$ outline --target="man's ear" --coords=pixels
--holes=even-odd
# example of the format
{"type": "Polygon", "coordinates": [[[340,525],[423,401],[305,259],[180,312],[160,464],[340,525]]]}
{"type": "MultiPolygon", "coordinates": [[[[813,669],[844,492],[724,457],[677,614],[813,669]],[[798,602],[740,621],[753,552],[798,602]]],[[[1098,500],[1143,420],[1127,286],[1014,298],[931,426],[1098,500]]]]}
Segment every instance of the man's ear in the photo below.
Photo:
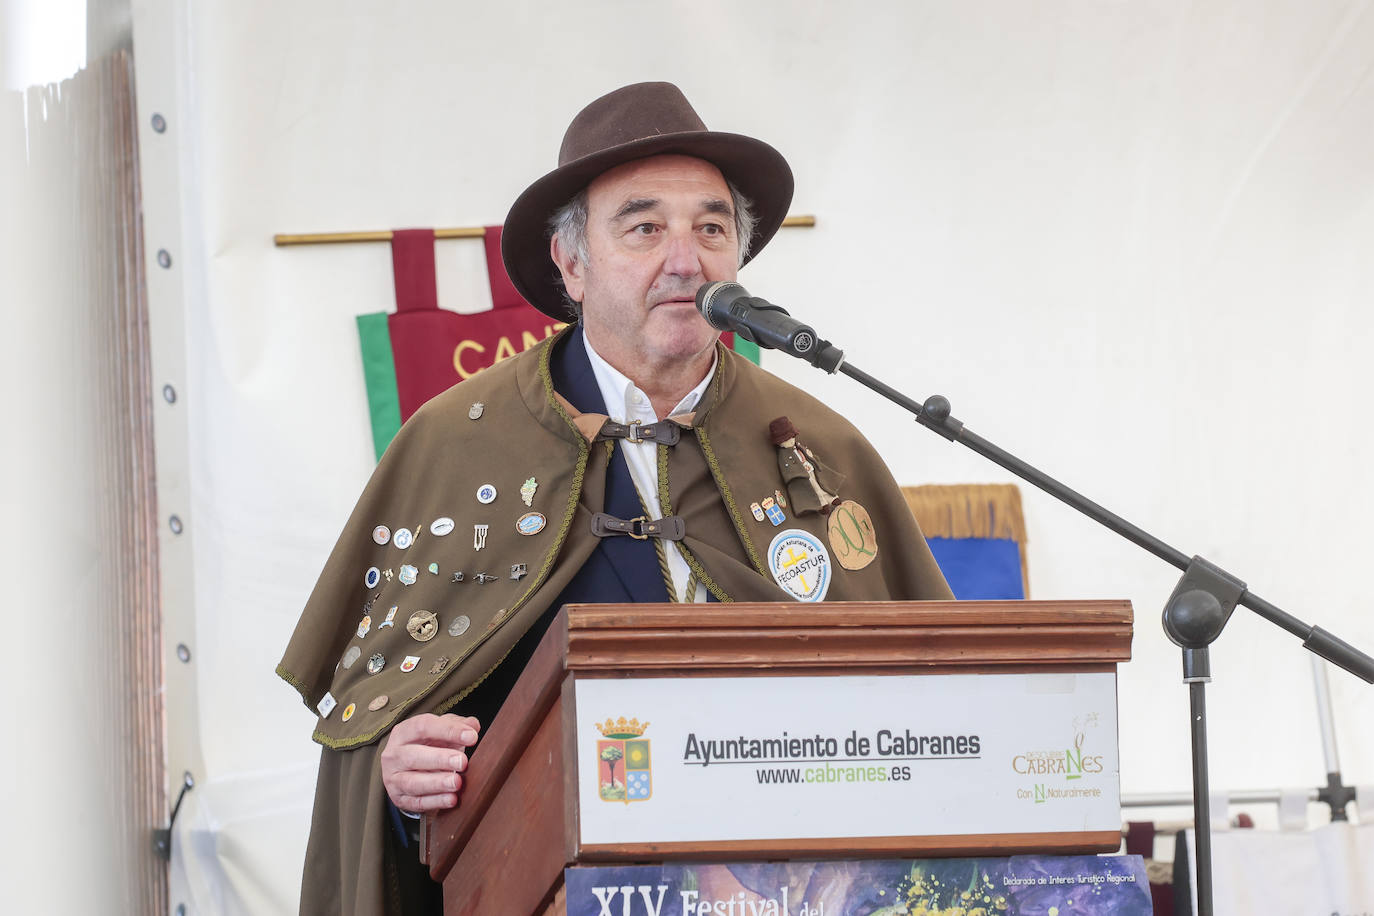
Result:
{"type": "Polygon", "coordinates": [[[573,301],[581,303],[583,299],[584,281],[583,272],[585,267],[577,256],[576,252],[565,249],[559,236],[555,234],[550,241],[550,256],[561,273],[567,294],[573,301]]]}

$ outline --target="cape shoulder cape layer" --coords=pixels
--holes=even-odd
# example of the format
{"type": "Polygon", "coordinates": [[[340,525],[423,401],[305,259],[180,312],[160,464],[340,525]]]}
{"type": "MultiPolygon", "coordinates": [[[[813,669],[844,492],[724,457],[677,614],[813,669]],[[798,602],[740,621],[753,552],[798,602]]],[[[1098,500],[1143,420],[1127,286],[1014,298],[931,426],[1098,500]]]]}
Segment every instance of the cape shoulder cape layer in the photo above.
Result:
{"type": "MultiPolygon", "coordinates": [[[[571,408],[555,395],[549,371],[551,341],[496,366],[431,400],[403,426],[361,496],[308,601],[278,671],[314,710],[328,691],[337,706],[318,720],[314,740],[338,750],[373,743],[404,715],[451,708],[493,669],[563,588],[596,546],[590,516],[601,509],[610,442],[588,443],[571,408]],[[486,484],[496,488],[493,502],[480,502],[477,490],[486,484]],[[379,525],[391,533],[383,545],[373,535],[379,525]],[[535,483],[527,506],[521,494],[531,477],[535,483]],[[366,584],[371,569],[378,584],[366,584]]],[[[831,600],[935,599],[951,596],[893,479],[870,445],[850,423],[815,399],[721,347],[717,371],[678,446],[660,446],[660,500],[665,513],[683,516],[688,536],[680,543],[689,565],[717,600],[787,601],[791,597],[775,583],[765,553],[779,531],[802,529],[827,544],[829,520],[820,514],[794,515],[790,506],[780,527],[754,518],[749,505],[788,490],[767,432],[771,419],[788,415],[817,459],[822,486],[869,511],[878,547],[874,563],[852,571],[832,562],[831,600]]]]}

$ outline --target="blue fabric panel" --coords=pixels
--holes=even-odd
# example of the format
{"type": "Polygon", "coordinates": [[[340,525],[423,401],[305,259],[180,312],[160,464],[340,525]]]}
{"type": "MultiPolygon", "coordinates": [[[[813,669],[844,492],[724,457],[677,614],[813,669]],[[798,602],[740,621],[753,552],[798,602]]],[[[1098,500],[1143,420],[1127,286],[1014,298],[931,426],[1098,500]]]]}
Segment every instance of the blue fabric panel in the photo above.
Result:
{"type": "Polygon", "coordinates": [[[1015,541],[1010,539],[968,538],[959,539],[932,537],[927,540],[933,555],[957,599],[966,600],[1025,599],[1019,551],[1015,541]]]}

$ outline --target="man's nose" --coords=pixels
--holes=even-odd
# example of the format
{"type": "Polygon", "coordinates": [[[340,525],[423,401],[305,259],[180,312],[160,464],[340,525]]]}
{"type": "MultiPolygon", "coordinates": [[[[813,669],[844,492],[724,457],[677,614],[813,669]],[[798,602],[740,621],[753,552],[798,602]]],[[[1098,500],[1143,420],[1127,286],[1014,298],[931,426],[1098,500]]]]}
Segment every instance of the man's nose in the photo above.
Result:
{"type": "Polygon", "coordinates": [[[674,231],[670,233],[666,246],[663,272],[668,275],[691,278],[701,275],[701,264],[697,247],[691,233],[674,231]]]}

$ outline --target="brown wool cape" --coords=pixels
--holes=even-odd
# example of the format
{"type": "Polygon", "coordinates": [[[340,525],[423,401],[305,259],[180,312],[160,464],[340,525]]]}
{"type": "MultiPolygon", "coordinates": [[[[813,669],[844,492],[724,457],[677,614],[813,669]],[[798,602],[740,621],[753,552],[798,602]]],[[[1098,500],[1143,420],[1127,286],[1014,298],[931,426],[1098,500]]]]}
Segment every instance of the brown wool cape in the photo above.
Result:
{"type": "MultiPolygon", "coordinates": [[[[276,672],[298,690],[313,713],[327,691],[337,705],[317,720],[313,738],[323,747],[302,891],[301,914],[383,914],[397,911],[383,856],[387,814],[379,764],[381,740],[398,719],[420,713],[462,712],[462,699],[497,665],[565,587],[597,545],[590,518],[602,508],[611,441],[591,442],[582,431],[600,424],[576,413],[554,391],[549,370],[550,349],[566,338],[567,332],[479,374],[431,400],[402,427],[362,494],[309,599],[276,672]],[[481,503],[476,491],[486,483],[496,487],[496,500],[481,503]],[[535,490],[526,506],[521,489],[532,476],[535,490]],[[369,674],[369,659],[381,656],[381,669],[369,674]],[[487,526],[479,551],[474,525],[487,526]],[[515,564],[524,564],[528,574],[513,578],[515,564]],[[373,567],[380,577],[374,587],[366,583],[373,567]]],[[[949,599],[951,595],[889,470],[852,424],[810,396],[718,345],[718,369],[675,446],[659,445],[660,497],[664,515],[679,514],[687,525],[682,550],[698,581],[720,601],[788,601],[769,571],[766,548],[779,531],[801,528],[828,545],[826,516],[794,514],[790,503],[780,528],[754,517],[749,506],[785,488],[769,433],[769,421],[786,414],[815,454],[825,489],[868,509],[878,546],[876,560],[858,571],[834,563],[826,600],[949,599]]]]}

